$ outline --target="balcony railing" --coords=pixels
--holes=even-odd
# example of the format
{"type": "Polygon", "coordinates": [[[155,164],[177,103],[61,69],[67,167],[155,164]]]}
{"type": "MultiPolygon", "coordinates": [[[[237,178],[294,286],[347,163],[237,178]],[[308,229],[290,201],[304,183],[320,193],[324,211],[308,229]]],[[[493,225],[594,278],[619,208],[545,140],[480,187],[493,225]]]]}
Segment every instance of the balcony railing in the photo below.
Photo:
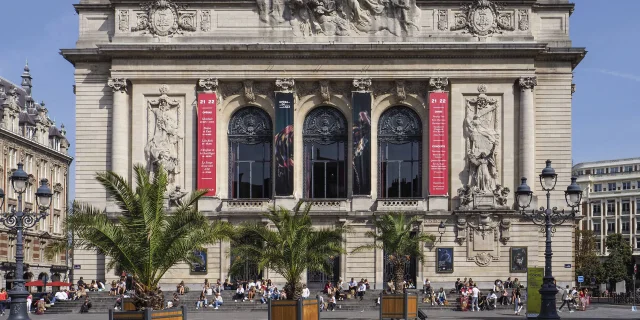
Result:
{"type": "Polygon", "coordinates": [[[426,211],[426,203],[424,199],[416,198],[409,198],[405,199],[399,198],[389,198],[387,199],[378,199],[376,205],[377,203],[377,211],[393,211],[397,212],[412,211],[426,211]]]}

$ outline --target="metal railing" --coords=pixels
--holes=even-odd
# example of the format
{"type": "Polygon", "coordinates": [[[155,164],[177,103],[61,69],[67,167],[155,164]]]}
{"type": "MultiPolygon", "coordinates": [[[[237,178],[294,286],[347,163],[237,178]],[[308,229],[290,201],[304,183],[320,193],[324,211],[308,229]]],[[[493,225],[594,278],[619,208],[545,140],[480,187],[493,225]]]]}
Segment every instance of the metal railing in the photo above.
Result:
{"type": "Polygon", "coordinates": [[[640,306],[640,294],[635,294],[635,297],[633,293],[614,293],[604,297],[591,297],[591,303],[615,304],[616,305],[630,305],[634,304],[634,297],[635,299],[635,304],[640,306]]]}

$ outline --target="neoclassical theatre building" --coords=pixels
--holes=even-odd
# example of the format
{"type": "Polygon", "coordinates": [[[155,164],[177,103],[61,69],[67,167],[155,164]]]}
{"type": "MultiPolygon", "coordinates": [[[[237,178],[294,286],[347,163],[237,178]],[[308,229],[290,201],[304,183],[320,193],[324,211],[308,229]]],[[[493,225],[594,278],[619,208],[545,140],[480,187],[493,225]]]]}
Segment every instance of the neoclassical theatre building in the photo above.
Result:
{"type": "MultiPolygon", "coordinates": [[[[151,0],[82,0],[75,6],[80,21],[76,48],[62,49],[62,55],[75,66],[77,137],[76,197],[118,215],[94,177],[96,171],[112,170],[131,179],[133,165],[163,166],[172,181],[166,200],[169,207],[187,192],[200,188],[211,190],[198,206],[212,220],[223,219],[235,224],[260,218],[271,205],[292,208],[300,201],[313,205],[311,212],[317,227],[347,225],[352,228],[343,245],[348,253],[335,258],[332,274],[308,273],[305,279],[310,286],[339,278],[365,278],[378,289],[391,275],[384,250],[350,253],[356,247],[371,240],[363,236],[377,216],[400,211],[421,218],[415,228],[436,235],[437,242],[424,246],[425,261],[414,260],[406,266],[406,278],[420,283],[427,277],[437,286],[452,287],[456,278],[471,277],[482,285],[508,277],[526,280],[527,268],[544,266],[544,237],[539,228],[514,211],[514,190],[524,175],[537,196],[544,198],[537,177],[549,158],[558,173],[558,189],[552,193],[552,206],[566,207],[563,191],[571,180],[571,148],[572,74],[587,51],[573,46],[569,36],[569,20],[575,6],[565,0],[470,1],[450,0],[151,0]]],[[[166,274],[166,286],[183,280],[194,287],[205,279],[268,277],[279,283],[279,276],[267,270],[257,270],[250,260],[238,274],[229,274],[231,243],[221,243],[198,253],[204,263],[178,266],[166,274]]],[[[554,230],[554,274],[560,284],[573,282],[573,221],[554,230]]],[[[104,268],[108,258],[92,252],[76,251],[74,255],[75,278],[112,280],[117,274],[104,268]]]]}

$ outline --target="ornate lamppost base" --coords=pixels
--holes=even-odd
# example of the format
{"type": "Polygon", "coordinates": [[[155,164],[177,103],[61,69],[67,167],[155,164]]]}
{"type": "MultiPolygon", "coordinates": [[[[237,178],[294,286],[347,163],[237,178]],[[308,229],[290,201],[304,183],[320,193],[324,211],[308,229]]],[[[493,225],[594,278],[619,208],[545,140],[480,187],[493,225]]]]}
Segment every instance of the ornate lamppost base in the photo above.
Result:
{"type": "Polygon", "coordinates": [[[30,293],[24,290],[18,291],[11,291],[9,295],[11,298],[9,314],[8,320],[30,320],[30,319],[27,313],[27,308],[26,299],[30,293]]]}
{"type": "Polygon", "coordinates": [[[536,319],[561,319],[557,312],[556,302],[556,298],[558,291],[551,278],[550,282],[546,280],[542,287],[539,291],[541,295],[541,306],[540,313],[536,319]]]}

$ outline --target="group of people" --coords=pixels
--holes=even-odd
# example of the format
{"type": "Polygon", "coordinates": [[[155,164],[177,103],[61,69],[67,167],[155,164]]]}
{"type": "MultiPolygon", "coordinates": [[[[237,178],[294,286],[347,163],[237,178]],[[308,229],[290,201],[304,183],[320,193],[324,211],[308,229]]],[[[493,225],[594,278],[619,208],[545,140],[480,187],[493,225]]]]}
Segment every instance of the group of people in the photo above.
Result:
{"type": "Polygon", "coordinates": [[[565,289],[562,289],[562,305],[558,308],[558,312],[562,312],[562,308],[566,305],[569,310],[569,312],[573,312],[579,308],[584,312],[590,303],[590,294],[588,288],[582,288],[578,291],[575,287],[571,288],[568,284],[565,289]],[[573,304],[574,310],[570,309],[573,304]]]}

